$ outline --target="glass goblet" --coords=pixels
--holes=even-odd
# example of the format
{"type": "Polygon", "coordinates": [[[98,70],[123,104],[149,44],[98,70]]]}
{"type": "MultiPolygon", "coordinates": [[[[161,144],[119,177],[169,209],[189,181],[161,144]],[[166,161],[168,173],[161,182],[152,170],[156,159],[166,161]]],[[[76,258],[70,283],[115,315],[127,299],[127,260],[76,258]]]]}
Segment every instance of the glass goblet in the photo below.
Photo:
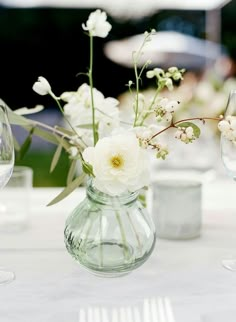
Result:
{"type": "MultiPolygon", "coordinates": [[[[232,180],[236,180],[236,142],[234,139],[230,141],[230,137],[227,135],[229,134],[221,133],[221,138],[220,142],[221,148],[221,158],[223,162],[224,168],[225,168],[228,175],[234,179],[232,180]]],[[[231,128],[230,131],[234,131],[236,132],[236,90],[232,90],[229,95],[228,103],[227,104],[224,117],[226,120],[230,117],[231,128]],[[235,130],[234,129],[235,126],[235,130]]],[[[222,260],[222,265],[226,268],[232,271],[236,271],[236,255],[234,256],[229,257],[231,258],[226,258],[222,260]]]]}
{"type": "MultiPolygon", "coordinates": [[[[14,165],[14,145],[13,140],[12,133],[8,117],[7,108],[4,106],[0,105],[0,188],[3,188],[7,183],[11,177],[14,165]]],[[[0,267],[0,284],[10,283],[15,277],[14,273],[6,270],[0,267]]]]}

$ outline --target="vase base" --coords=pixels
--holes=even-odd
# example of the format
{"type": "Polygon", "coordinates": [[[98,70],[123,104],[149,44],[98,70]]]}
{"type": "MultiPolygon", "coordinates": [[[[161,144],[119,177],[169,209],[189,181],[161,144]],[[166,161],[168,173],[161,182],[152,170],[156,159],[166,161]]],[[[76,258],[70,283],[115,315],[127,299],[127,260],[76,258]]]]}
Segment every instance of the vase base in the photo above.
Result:
{"type": "Polygon", "coordinates": [[[117,278],[125,276],[130,274],[133,271],[123,272],[107,272],[94,270],[87,267],[80,263],[80,266],[86,270],[88,272],[97,277],[104,278],[117,278]]]}

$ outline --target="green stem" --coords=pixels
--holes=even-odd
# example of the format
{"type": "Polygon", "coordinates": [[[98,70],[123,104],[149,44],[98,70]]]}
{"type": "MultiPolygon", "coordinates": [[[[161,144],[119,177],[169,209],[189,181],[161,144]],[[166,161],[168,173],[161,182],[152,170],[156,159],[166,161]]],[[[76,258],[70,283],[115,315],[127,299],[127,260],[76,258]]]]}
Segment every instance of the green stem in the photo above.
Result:
{"type": "Polygon", "coordinates": [[[136,90],[135,107],[135,115],[133,127],[134,126],[135,128],[136,124],[138,118],[139,102],[139,96],[138,98],[139,92],[139,78],[137,68],[137,62],[135,59],[134,64],[134,69],[136,81],[136,90]]]}
{"type": "Polygon", "coordinates": [[[145,37],[143,42],[137,53],[135,51],[133,54],[133,61],[134,69],[136,84],[136,91],[135,108],[135,116],[133,125],[135,128],[138,117],[139,102],[138,99],[139,89],[139,85],[140,77],[142,73],[144,68],[147,64],[145,63],[142,69],[141,70],[140,74],[138,74],[138,68],[137,66],[141,56],[143,48],[146,43],[147,40],[150,36],[149,32],[145,37]]]}
{"type": "Polygon", "coordinates": [[[64,118],[68,124],[69,126],[76,135],[77,135],[77,132],[73,126],[65,115],[64,111],[62,107],[58,98],[52,93],[50,93],[51,97],[55,100],[64,118]]]}
{"type": "Polygon", "coordinates": [[[125,234],[125,231],[121,220],[120,215],[117,210],[116,213],[115,211],[117,221],[119,225],[121,235],[123,246],[123,248],[124,258],[128,259],[128,253],[127,242],[125,234]]]}
{"type": "Polygon", "coordinates": [[[92,116],[93,135],[94,145],[95,146],[98,140],[98,135],[96,127],[95,110],[94,102],[93,89],[93,37],[90,33],[90,64],[88,76],[89,76],[90,92],[91,98],[92,116]]]}
{"type": "Polygon", "coordinates": [[[100,232],[100,244],[99,248],[100,258],[100,266],[102,269],[103,265],[103,239],[102,224],[102,213],[101,211],[99,220],[100,232]]]}
{"type": "Polygon", "coordinates": [[[135,235],[138,245],[138,247],[140,251],[140,254],[142,249],[142,248],[140,240],[138,233],[135,228],[134,224],[131,219],[129,212],[127,211],[126,213],[129,220],[131,226],[135,235]]]}
{"type": "MultiPolygon", "coordinates": [[[[160,92],[161,89],[162,88],[158,87],[151,103],[148,109],[150,111],[155,103],[157,97],[160,92]]],[[[142,122],[141,120],[140,126],[142,126],[145,120],[149,114],[147,111],[143,117],[142,122]]]]}

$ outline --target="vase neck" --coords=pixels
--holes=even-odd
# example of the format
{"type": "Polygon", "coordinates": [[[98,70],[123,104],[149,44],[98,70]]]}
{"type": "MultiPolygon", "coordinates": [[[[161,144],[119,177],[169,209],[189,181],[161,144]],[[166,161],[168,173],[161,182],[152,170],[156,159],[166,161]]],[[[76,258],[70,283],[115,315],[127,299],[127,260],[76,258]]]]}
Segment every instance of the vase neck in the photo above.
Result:
{"type": "Polygon", "coordinates": [[[133,192],[127,192],[120,195],[114,196],[104,193],[94,187],[93,180],[89,180],[87,184],[87,190],[86,188],[87,196],[88,198],[94,202],[105,205],[113,206],[113,207],[130,204],[136,200],[139,194],[139,191],[133,192]]]}

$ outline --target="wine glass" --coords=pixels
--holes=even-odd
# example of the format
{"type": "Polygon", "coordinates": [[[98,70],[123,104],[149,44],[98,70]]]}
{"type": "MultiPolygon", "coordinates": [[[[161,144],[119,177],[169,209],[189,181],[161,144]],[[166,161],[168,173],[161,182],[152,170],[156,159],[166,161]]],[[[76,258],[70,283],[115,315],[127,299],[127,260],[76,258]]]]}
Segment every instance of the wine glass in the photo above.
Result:
{"type": "MultiPolygon", "coordinates": [[[[3,188],[7,183],[11,177],[14,165],[14,147],[12,134],[7,111],[6,107],[0,104],[0,188],[3,188]]],[[[0,267],[0,284],[8,283],[14,280],[15,276],[13,272],[7,271],[0,267]]]]}
{"type": "MultiPolygon", "coordinates": [[[[230,176],[234,179],[232,180],[236,180],[236,142],[232,141],[227,138],[221,132],[221,156],[223,163],[224,167],[226,170],[229,176],[230,176]]],[[[235,121],[236,119],[236,88],[235,90],[231,90],[225,112],[224,119],[228,116],[230,116],[235,117],[235,121]]],[[[226,268],[232,271],[236,271],[236,256],[231,258],[226,258],[222,260],[222,265],[226,268]]]]}

